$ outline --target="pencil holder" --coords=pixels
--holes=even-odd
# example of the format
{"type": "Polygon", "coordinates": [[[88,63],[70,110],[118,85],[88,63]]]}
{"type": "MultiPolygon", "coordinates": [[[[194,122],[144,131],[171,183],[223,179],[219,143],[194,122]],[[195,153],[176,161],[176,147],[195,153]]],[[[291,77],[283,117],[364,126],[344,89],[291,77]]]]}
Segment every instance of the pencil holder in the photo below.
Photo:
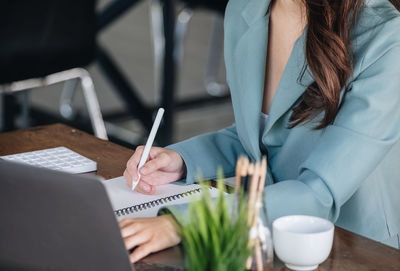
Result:
{"type": "Polygon", "coordinates": [[[273,244],[271,232],[269,228],[263,224],[261,220],[258,219],[256,227],[250,230],[250,235],[249,233],[250,239],[255,240],[253,255],[251,259],[251,266],[250,270],[255,271],[268,271],[272,270],[273,266],[273,259],[274,255],[273,250],[273,244]]]}

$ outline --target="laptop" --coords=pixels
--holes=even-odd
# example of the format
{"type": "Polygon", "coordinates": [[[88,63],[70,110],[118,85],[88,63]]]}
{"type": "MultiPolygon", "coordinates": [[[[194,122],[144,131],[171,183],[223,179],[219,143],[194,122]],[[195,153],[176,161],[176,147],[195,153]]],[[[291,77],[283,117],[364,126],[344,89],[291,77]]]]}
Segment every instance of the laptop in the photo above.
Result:
{"type": "Polygon", "coordinates": [[[128,253],[123,242],[118,224],[105,190],[100,180],[94,176],[73,175],[0,160],[0,270],[94,270],[98,271],[107,270],[135,270],[129,260],[128,253]]]}

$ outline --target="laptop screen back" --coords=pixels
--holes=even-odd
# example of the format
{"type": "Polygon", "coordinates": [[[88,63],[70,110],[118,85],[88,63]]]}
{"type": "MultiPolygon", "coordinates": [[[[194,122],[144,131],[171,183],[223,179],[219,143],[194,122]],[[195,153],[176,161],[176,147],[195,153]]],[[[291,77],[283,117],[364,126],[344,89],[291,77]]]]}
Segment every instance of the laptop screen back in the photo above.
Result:
{"type": "Polygon", "coordinates": [[[119,228],[109,201],[103,186],[99,180],[85,176],[73,175],[46,170],[8,162],[0,161],[0,270],[129,270],[133,270],[120,234],[119,228]]]}

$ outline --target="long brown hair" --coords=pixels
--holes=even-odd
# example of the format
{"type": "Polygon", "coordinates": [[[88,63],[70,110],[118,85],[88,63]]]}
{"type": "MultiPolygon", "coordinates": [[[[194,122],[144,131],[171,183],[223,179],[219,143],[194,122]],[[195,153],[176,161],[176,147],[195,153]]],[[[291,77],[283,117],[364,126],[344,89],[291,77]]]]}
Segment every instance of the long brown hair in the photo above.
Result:
{"type": "MultiPolygon", "coordinates": [[[[303,94],[298,105],[294,107],[290,120],[289,129],[311,120],[320,113],[324,112],[323,118],[314,129],[323,129],[333,122],[340,108],[340,93],[343,88],[346,88],[346,83],[352,74],[353,70],[352,51],[350,41],[350,32],[356,20],[358,14],[365,0],[304,0],[307,14],[308,26],[305,49],[307,66],[311,72],[315,81],[309,86],[303,94]]],[[[388,0],[399,10],[400,10],[400,0],[388,0]]]]}

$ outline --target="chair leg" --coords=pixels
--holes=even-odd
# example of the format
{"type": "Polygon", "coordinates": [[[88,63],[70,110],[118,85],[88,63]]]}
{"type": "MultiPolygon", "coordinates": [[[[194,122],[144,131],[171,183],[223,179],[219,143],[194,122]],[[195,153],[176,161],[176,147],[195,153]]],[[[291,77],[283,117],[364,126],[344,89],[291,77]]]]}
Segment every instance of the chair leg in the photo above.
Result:
{"type": "MultiPolygon", "coordinates": [[[[164,55],[165,47],[164,29],[163,18],[163,11],[161,2],[158,0],[153,0],[151,6],[151,16],[152,38],[153,47],[154,63],[154,81],[156,90],[159,90],[161,88],[160,81],[162,73],[164,55]]],[[[174,29],[174,35],[175,45],[173,55],[174,61],[177,65],[178,70],[182,63],[184,54],[184,41],[187,29],[187,26],[191,18],[192,18],[193,12],[190,8],[185,8],[179,12],[176,23],[174,29]]],[[[159,97],[156,97],[156,102],[159,102],[159,97]]]]}
{"type": "Polygon", "coordinates": [[[19,126],[23,129],[27,128],[30,126],[29,107],[30,107],[29,100],[30,91],[28,90],[25,91],[18,94],[19,96],[21,107],[20,125],[19,126]]]}
{"type": "Polygon", "coordinates": [[[175,41],[174,56],[176,60],[176,63],[180,66],[182,63],[184,55],[184,40],[186,35],[187,29],[188,24],[193,15],[193,13],[192,9],[188,8],[184,8],[183,10],[179,12],[176,23],[175,28],[175,41]]]}
{"type": "Polygon", "coordinates": [[[164,49],[165,45],[164,30],[163,20],[162,7],[160,0],[153,0],[151,3],[150,13],[151,23],[151,28],[152,42],[153,52],[154,74],[154,85],[156,96],[154,100],[157,105],[160,101],[161,78],[162,74],[162,67],[164,56],[164,49]]]}
{"type": "Polygon", "coordinates": [[[175,109],[175,93],[176,71],[177,64],[174,55],[174,48],[175,40],[174,36],[175,20],[175,5],[173,0],[164,0],[162,5],[163,13],[162,11],[163,16],[164,36],[165,42],[164,47],[163,68],[163,72],[161,92],[161,106],[163,106],[165,110],[162,126],[160,128],[160,135],[162,135],[158,141],[162,146],[171,143],[173,138],[175,109]]]}
{"type": "Polygon", "coordinates": [[[93,82],[88,72],[84,69],[80,68],[80,74],[81,84],[84,96],[88,111],[91,122],[94,130],[94,134],[98,137],[106,140],[108,139],[106,131],[99,104],[95,90],[93,82]]]}
{"type": "Polygon", "coordinates": [[[76,113],[72,104],[73,100],[79,80],[77,78],[75,79],[67,80],[64,84],[63,90],[62,90],[60,98],[60,107],[59,109],[61,116],[68,120],[72,120],[75,117],[76,113]]]}
{"type": "Polygon", "coordinates": [[[209,52],[205,74],[204,83],[205,83],[205,87],[208,93],[213,96],[225,96],[228,92],[228,86],[224,83],[218,83],[218,73],[220,66],[220,61],[222,57],[223,47],[223,35],[224,37],[223,28],[223,16],[220,14],[216,14],[210,41],[209,52]]]}
{"type": "Polygon", "coordinates": [[[1,124],[1,131],[4,132],[15,130],[17,128],[16,125],[15,120],[18,109],[18,104],[17,97],[14,95],[10,93],[6,93],[2,94],[2,106],[0,106],[0,110],[2,110],[1,119],[2,117],[1,124]]]}

